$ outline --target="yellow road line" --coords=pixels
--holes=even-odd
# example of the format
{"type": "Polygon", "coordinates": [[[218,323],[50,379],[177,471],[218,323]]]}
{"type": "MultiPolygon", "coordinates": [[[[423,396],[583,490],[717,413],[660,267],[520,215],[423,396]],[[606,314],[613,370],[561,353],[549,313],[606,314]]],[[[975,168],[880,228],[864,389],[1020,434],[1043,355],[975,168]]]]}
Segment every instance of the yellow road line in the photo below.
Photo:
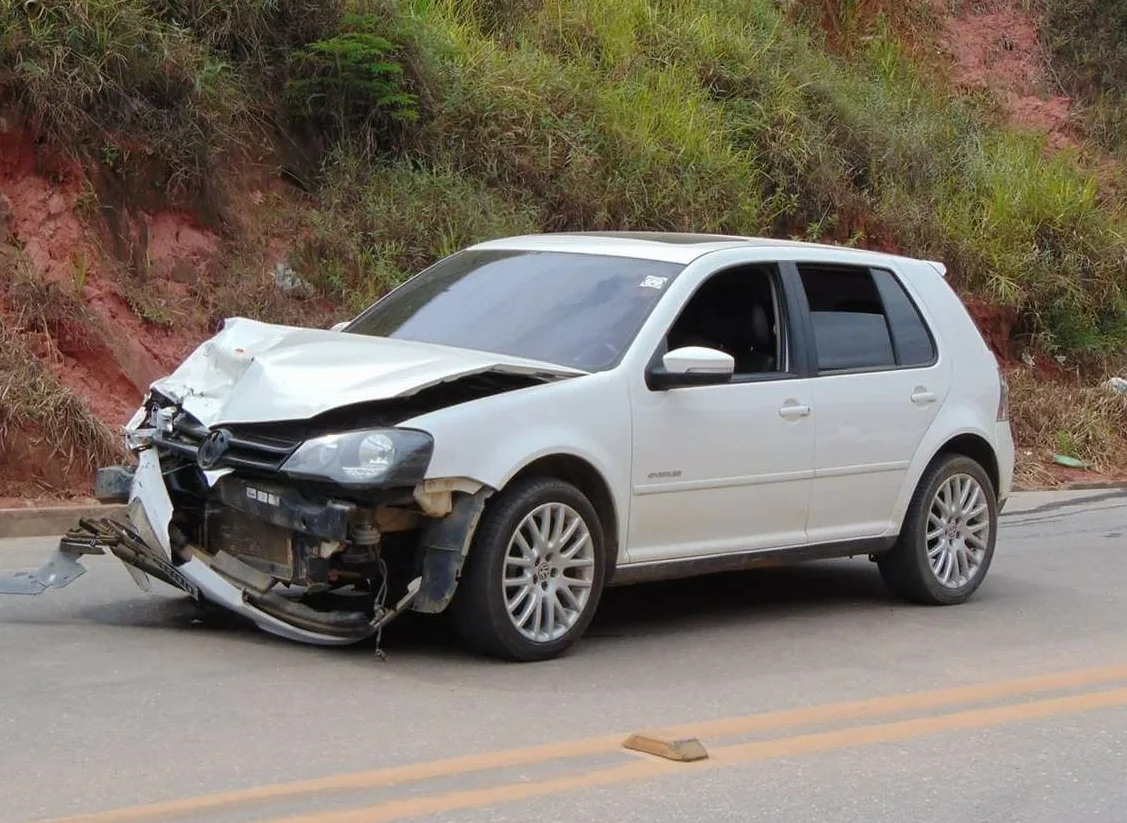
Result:
{"type": "Polygon", "coordinates": [[[491,787],[394,801],[364,808],[280,818],[268,823],[386,823],[412,817],[446,813],[531,799],[576,790],[584,790],[693,770],[721,768],[743,763],[819,752],[848,747],[908,740],[944,732],[977,729],[1127,705],[1127,688],[893,722],[728,746],[713,750],[712,759],[688,765],[658,760],[646,760],[533,783],[514,783],[491,787]]]}
{"type": "MultiPolygon", "coordinates": [[[[603,754],[618,750],[627,733],[617,734],[459,757],[257,787],[129,807],[111,811],[69,817],[45,823],[136,823],[255,803],[276,801],[334,791],[374,789],[448,776],[537,764],[557,760],[603,754]]],[[[860,719],[1008,698],[1045,691],[1073,689],[1127,679],[1126,665],[913,693],[665,727],[671,733],[684,737],[715,738],[796,726],[860,719]]]]}

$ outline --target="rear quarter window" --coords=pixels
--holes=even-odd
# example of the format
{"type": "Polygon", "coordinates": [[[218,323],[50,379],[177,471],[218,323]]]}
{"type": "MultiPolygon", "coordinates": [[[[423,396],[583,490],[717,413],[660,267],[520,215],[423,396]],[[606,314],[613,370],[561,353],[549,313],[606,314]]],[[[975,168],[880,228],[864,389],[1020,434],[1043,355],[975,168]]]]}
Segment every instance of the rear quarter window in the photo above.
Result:
{"type": "Polygon", "coordinates": [[[810,311],[819,373],[916,367],[929,365],[937,359],[934,340],[915,304],[897,277],[890,271],[862,267],[806,264],[798,266],[810,311]]]}
{"type": "Polygon", "coordinates": [[[936,359],[937,353],[934,339],[917,307],[898,278],[887,270],[874,269],[872,273],[883,302],[897,356],[897,364],[904,367],[931,365],[936,359]]]}

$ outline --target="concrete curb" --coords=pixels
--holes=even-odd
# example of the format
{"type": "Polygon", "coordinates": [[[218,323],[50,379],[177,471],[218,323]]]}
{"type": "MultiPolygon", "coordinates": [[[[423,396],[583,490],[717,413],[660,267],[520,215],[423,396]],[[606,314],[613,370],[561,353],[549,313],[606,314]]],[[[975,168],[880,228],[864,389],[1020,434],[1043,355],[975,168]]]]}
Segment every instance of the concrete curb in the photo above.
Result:
{"type": "MultiPolygon", "coordinates": [[[[1058,490],[1072,491],[1087,490],[1116,490],[1127,489],[1127,482],[1121,481],[1108,481],[1106,482],[1079,482],[1067,484],[1058,490]]],[[[1049,489],[1051,491],[1058,489],[1049,489]]]]}
{"type": "Polygon", "coordinates": [[[1013,493],[1027,493],[1105,490],[1127,490],[1127,481],[1104,481],[1102,482],[1082,482],[1068,483],[1057,486],[1042,488],[1018,486],[1014,486],[1013,493]]]}
{"type": "Polygon", "coordinates": [[[87,505],[16,509],[0,509],[0,539],[8,539],[53,536],[60,536],[73,527],[83,518],[119,517],[124,515],[125,505],[87,505]]]}

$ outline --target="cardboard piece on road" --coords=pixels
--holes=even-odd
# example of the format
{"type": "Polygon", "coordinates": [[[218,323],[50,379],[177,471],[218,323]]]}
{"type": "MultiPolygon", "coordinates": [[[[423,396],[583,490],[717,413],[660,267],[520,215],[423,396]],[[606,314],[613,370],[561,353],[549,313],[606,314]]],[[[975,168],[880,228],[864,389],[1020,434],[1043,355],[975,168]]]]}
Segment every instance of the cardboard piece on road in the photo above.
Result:
{"type": "Polygon", "coordinates": [[[0,509],[0,539],[9,539],[54,536],[61,536],[77,525],[79,520],[84,518],[123,517],[125,512],[124,505],[95,505],[49,507],[18,509],[0,509]]]}
{"type": "Polygon", "coordinates": [[[699,739],[691,737],[678,737],[669,733],[658,731],[631,734],[622,744],[624,748],[652,755],[677,762],[693,762],[708,758],[708,753],[699,739]]]}

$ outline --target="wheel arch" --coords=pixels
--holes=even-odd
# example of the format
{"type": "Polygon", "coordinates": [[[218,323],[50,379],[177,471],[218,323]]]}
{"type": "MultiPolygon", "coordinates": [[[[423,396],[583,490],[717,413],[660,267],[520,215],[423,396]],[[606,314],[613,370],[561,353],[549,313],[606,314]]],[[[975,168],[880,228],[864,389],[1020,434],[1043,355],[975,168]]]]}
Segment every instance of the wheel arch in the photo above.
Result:
{"type": "Polygon", "coordinates": [[[889,534],[899,534],[911,500],[923,478],[931,467],[944,456],[953,454],[968,457],[981,465],[989,478],[995,492],[999,493],[1001,481],[1001,466],[997,447],[986,433],[972,420],[963,420],[961,426],[951,426],[940,434],[939,427],[934,425],[930,434],[920,446],[905,479],[891,519],[889,534]]]}
{"type": "MultiPolygon", "coordinates": [[[[941,522],[942,529],[934,535],[929,535],[932,513],[938,491],[967,468],[951,469],[966,459],[981,469],[985,482],[997,487],[999,467],[995,449],[986,438],[971,431],[952,435],[933,454],[916,483],[912,501],[902,522],[900,536],[892,548],[876,557],[882,577],[892,591],[910,601],[928,605],[942,606],[962,603],[977,590],[990,565],[997,536],[996,507],[985,515],[991,520],[987,543],[978,542],[982,553],[973,576],[948,585],[953,565],[948,566],[947,576],[941,579],[933,563],[929,539],[938,537],[943,528],[958,527],[971,502],[968,498],[957,502],[958,512],[941,512],[938,516],[950,518],[941,522]]],[[[956,553],[947,542],[946,555],[951,564],[955,564],[956,553]]],[[[977,497],[972,505],[979,505],[977,497]]],[[[950,501],[942,506],[949,507],[950,501]]]]}
{"type": "Polygon", "coordinates": [[[603,474],[590,462],[581,457],[566,453],[553,453],[538,457],[517,470],[506,482],[500,491],[518,481],[534,477],[548,477],[568,482],[580,490],[590,501],[599,518],[605,541],[606,580],[609,581],[617,565],[619,548],[619,514],[610,486],[603,474]]]}
{"type": "Polygon", "coordinates": [[[1000,481],[1000,473],[998,457],[994,448],[984,437],[976,433],[968,432],[954,436],[944,443],[928,463],[928,468],[943,456],[951,454],[961,455],[973,460],[981,466],[987,474],[993,486],[996,495],[999,491],[1000,481]]]}

